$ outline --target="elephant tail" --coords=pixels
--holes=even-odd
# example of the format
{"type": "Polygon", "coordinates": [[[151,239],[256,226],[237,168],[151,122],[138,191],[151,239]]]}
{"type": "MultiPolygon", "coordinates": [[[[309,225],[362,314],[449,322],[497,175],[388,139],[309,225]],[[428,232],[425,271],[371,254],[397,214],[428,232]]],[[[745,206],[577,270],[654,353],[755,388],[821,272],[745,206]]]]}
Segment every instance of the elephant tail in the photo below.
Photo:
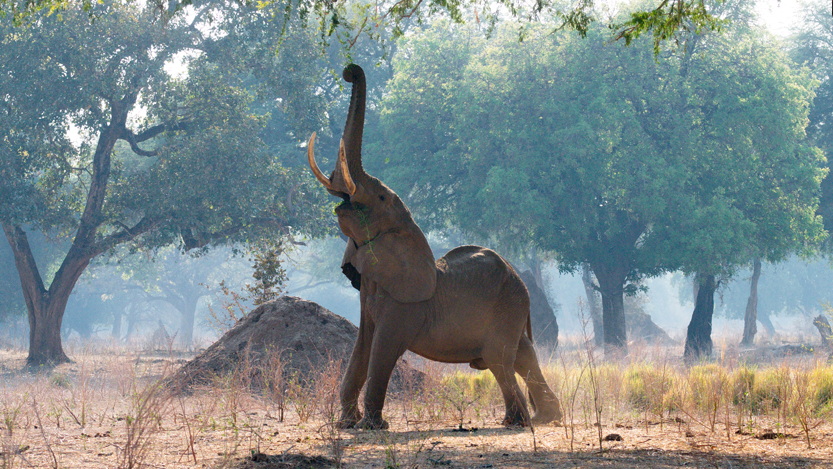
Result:
{"type": "MultiPolygon", "coordinates": [[[[529,339],[530,343],[534,343],[532,331],[531,314],[529,314],[527,319],[526,330],[527,335],[529,339]]],[[[532,411],[537,413],[537,408],[531,390],[528,389],[527,392],[529,403],[532,411]]]]}

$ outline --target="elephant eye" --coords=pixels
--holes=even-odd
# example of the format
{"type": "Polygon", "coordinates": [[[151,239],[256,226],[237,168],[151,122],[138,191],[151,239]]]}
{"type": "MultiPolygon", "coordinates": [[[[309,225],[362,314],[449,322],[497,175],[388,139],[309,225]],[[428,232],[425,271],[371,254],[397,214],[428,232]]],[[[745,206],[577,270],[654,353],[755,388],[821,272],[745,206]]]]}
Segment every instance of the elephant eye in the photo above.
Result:
{"type": "Polygon", "coordinates": [[[385,201],[385,199],[386,199],[384,195],[380,195],[379,198],[381,201],[385,201]]]}

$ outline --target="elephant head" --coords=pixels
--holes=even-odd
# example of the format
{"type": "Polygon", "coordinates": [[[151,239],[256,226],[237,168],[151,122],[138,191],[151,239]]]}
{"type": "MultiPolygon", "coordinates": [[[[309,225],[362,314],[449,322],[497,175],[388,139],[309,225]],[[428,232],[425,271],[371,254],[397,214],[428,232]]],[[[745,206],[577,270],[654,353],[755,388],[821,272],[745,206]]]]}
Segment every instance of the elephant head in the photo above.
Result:
{"type": "Polygon", "coordinates": [[[367,288],[378,294],[379,288],[399,302],[407,303],[425,301],[433,296],[436,285],[436,267],[432,252],[423,233],[414,221],[409,210],[396,193],[376,178],[366,173],[362,165],[361,152],[366,96],[365,74],[359,66],[350,64],[343,72],[344,80],[353,84],[350,104],[346,124],[340,144],[336,168],[328,178],[319,168],[314,157],[315,132],[309,139],[307,153],[309,165],[317,179],[332,194],[344,200],[335,210],[341,231],[349,238],[342,263],[342,270],[356,288],[367,288]]]}

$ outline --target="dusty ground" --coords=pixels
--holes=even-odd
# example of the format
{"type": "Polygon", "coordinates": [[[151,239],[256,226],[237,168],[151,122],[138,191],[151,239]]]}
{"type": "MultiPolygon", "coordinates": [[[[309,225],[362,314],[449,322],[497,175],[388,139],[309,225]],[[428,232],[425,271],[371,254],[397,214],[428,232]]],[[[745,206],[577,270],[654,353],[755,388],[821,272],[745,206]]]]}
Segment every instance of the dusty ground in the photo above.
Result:
{"type": "Polygon", "coordinates": [[[184,363],[186,357],[118,351],[88,350],[71,354],[77,362],[39,373],[20,372],[26,355],[20,351],[0,351],[0,405],[2,454],[0,468],[111,468],[118,467],[187,468],[196,467],[221,468],[345,467],[560,468],[665,468],[688,467],[719,468],[833,468],[833,424],[829,421],[815,421],[810,448],[797,425],[779,425],[760,417],[740,435],[733,416],[719,417],[714,431],[701,415],[674,414],[661,423],[643,414],[621,411],[610,417],[603,415],[602,436],[618,434],[622,441],[605,441],[599,451],[599,433],[587,409],[576,408],[573,427],[544,426],[531,430],[509,430],[496,425],[503,411],[498,404],[467,411],[462,432],[450,412],[431,411],[437,404],[435,395],[391,400],[385,410],[392,429],[383,432],[335,431],[324,422],[334,413],[333,399],[338,376],[325,388],[295,396],[284,404],[284,421],[279,421],[280,406],[275,400],[242,392],[240,384],[226,381],[188,395],[169,399],[150,383],[184,363]],[[779,434],[773,439],[758,439],[769,431],[779,434]],[[306,422],[299,421],[308,411],[313,413],[306,422]]]}

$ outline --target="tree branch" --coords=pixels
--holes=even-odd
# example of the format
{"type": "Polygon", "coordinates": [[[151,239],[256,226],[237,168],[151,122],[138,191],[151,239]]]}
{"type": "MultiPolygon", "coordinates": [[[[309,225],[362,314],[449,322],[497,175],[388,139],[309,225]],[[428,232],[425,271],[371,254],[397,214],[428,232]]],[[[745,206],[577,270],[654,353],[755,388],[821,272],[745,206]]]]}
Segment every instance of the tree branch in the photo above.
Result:
{"type": "Polygon", "coordinates": [[[307,284],[294,289],[292,290],[293,295],[304,291],[313,289],[322,285],[329,284],[336,284],[331,280],[324,280],[319,282],[311,283],[307,284]]]}
{"type": "Polygon", "coordinates": [[[138,155],[148,157],[154,157],[159,155],[159,152],[157,150],[153,150],[149,151],[141,149],[138,145],[138,139],[136,135],[131,131],[129,129],[125,128],[120,138],[128,142],[133,152],[138,155]]]}
{"type": "Polygon", "coordinates": [[[105,197],[111,169],[111,155],[116,142],[122,134],[126,126],[127,115],[132,103],[126,103],[121,100],[110,100],[111,118],[109,123],[100,133],[93,157],[92,174],[85,207],[79,223],[79,227],[68,256],[79,255],[93,245],[96,232],[101,223],[101,213],[105,197]]]}
{"type": "Polygon", "coordinates": [[[150,218],[146,216],[136,223],[132,228],[120,223],[123,228],[122,230],[111,234],[100,240],[90,247],[89,251],[94,257],[120,244],[134,239],[140,235],[145,233],[153,229],[159,224],[159,220],[154,218],[150,218]]]}
{"type": "Polygon", "coordinates": [[[285,230],[288,225],[286,221],[281,219],[268,217],[258,217],[250,220],[248,224],[239,224],[211,233],[200,232],[196,233],[191,230],[183,229],[180,233],[183,239],[184,245],[186,251],[204,247],[211,243],[221,240],[227,239],[250,226],[275,226],[281,229],[285,230]]]}
{"type": "Polygon", "coordinates": [[[31,306],[30,302],[40,298],[46,291],[42,278],[40,274],[25,232],[20,226],[3,223],[2,226],[13,253],[17,270],[20,277],[22,287],[27,305],[31,306]]]}
{"type": "Polygon", "coordinates": [[[173,125],[165,124],[159,124],[144,130],[137,135],[125,127],[120,138],[128,142],[133,152],[141,156],[152,157],[160,155],[158,150],[144,150],[137,144],[151,139],[165,132],[169,131],[184,130],[188,128],[188,121],[182,121],[173,125]]]}

